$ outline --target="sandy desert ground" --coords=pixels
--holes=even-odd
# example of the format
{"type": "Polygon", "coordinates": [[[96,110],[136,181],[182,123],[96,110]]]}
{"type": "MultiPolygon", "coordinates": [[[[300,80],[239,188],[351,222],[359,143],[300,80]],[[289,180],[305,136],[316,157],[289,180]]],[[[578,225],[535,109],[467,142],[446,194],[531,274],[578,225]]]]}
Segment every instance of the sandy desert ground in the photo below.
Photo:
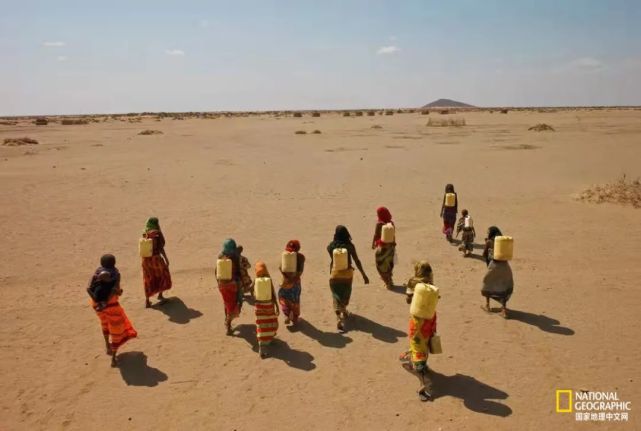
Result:
{"type": "Polygon", "coordinates": [[[129,122],[109,121],[86,125],[37,127],[25,121],[13,126],[0,126],[0,138],[29,136],[40,141],[39,146],[0,147],[0,217],[2,221],[0,360],[0,430],[154,429],[159,430],[351,429],[392,430],[641,429],[641,326],[638,319],[641,306],[641,211],[628,206],[580,203],[573,196],[590,185],[612,182],[622,174],[641,176],[641,110],[614,110],[464,114],[466,127],[426,127],[427,117],[419,114],[348,118],[335,114],[298,118],[257,117],[129,122]],[[252,308],[246,305],[232,338],[224,336],[222,299],[214,286],[213,265],[222,240],[234,236],[252,261],[262,258],[275,273],[285,241],[298,237],[308,260],[303,282],[302,319],[298,331],[281,328],[273,357],[260,361],[256,352],[252,308]],[[438,310],[445,354],[431,357],[436,400],[421,404],[416,395],[418,380],[401,368],[397,357],[407,346],[408,307],[402,294],[385,290],[376,273],[370,244],[377,205],[389,206],[396,220],[399,261],[394,277],[398,285],[410,278],[414,259],[430,259],[443,295],[438,310]],[[465,258],[441,236],[439,212],[443,189],[447,182],[455,183],[461,206],[470,209],[481,241],[488,226],[494,224],[515,237],[515,288],[509,321],[481,312],[480,284],[486,268],[482,260],[465,258]],[[89,306],[85,286],[102,253],[116,254],[125,292],[121,301],[140,336],[121,349],[121,369],[110,368],[96,316],[89,306]],[[366,286],[356,276],[349,333],[336,334],[328,283],[328,258],[325,248],[337,223],[348,225],[372,283],[366,286]],[[158,215],[166,237],[174,285],[166,306],[145,309],[137,242],[146,218],[158,215]],[[579,424],[571,414],[555,414],[555,389],[614,391],[633,404],[629,423],[579,424]],[[528,127],[543,122],[554,126],[555,132],[529,132],[528,127]],[[142,129],[159,129],[163,135],[138,136],[142,129]],[[296,130],[317,130],[322,134],[295,135],[296,130]]]}

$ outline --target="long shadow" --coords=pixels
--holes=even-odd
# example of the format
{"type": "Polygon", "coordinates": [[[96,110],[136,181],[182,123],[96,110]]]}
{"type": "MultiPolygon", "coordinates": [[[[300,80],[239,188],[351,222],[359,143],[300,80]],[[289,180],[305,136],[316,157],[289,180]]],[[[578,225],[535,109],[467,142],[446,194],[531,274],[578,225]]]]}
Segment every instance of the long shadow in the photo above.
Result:
{"type": "Polygon", "coordinates": [[[161,311],[169,318],[169,321],[180,324],[187,324],[192,319],[202,316],[200,311],[190,308],[178,297],[170,297],[172,298],[167,298],[165,302],[159,303],[152,305],[153,309],[161,311]]]}
{"type": "Polygon", "coordinates": [[[310,322],[300,319],[295,327],[287,327],[293,332],[299,332],[315,340],[323,346],[334,348],[343,348],[348,344],[352,342],[352,339],[342,334],[334,332],[326,332],[318,329],[310,322]]]}
{"type": "Polygon", "coordinates": [[[481,262],[486,263],[485,258],[481,255],[476,254],[472,253],[467,257],[470,259],[481,261],[481,262]]]}
{"type": "Polygon", "coordinates": [[[575,331],[570,328],[566,327],[560,325],[560,321],[541,314],[535,314],[508,308],[507,317],[508,315],[508,320],[515,320],[538,327],[543,331],[555,334],[568,336],[576,334],[575,331]]]}
{"type": "MultiPolygon", "coordinates": [[[[305,371],[311,371],[317,367],[313,362],[314,358],[310,353],[293,349],[284,341],[276,338],[268,347],[267,351],[268,355],[267,358],[273,358],[281,360],[291,367],[305,371]]],[[[251,346],[253,351],[258,352],[258,342],[256,336],[256,330],[254,325],[246,324],[236,326],[234,333],[238,336],[244,339],[251,346]]]]}
{"type": "Polygon", "coordinates": [[[481,244],[475,243],[474,242],[473,247],[476,250],[480,250],[484,249],[485,245],[486,244],[481,244]]]}
{"type": "Polygon", "coordinates": [[[348,330],[352,330],[369,333],[376,339],[389,343],[396,343],[400,337],[401,338],[406,337],[406,333],[397,329],[380,324],[360,315],[353,314],[347,319],[346,326],[348,330]]]}
{"type": "Polygon", "coordinates": [[[496,416],[506,417],[512,414],[512,409],[508,406],[493,400],[503,400],[507,399],[509,395],[505,392],[482,382],[473,377],[461,374],[457,374],[450,376],[443,375],[432,370],[429,374],[433,384],[433,394],[434,400],[444,397],[449,396],[461,399],[466,407],[474,412],[496,416]]]}
{"type": "Polygon", "coordinates": [[[396,285],[396,284],[391,287],[392,288],[386,289],[394,293],[401,294],[403,294],[403,296],[406,292],[406,286],[404,285],[396,285]]]}
{"type": "Polygon", "coordinates": [[[151,367],[147,365],[147,357],[144,353],[137,351],[127,352],[122,353],[117,356],[119,370],[123,379],[128,386],[142,386],[153,387],[167,380],[169,376],[158,369],[151,367]]]}

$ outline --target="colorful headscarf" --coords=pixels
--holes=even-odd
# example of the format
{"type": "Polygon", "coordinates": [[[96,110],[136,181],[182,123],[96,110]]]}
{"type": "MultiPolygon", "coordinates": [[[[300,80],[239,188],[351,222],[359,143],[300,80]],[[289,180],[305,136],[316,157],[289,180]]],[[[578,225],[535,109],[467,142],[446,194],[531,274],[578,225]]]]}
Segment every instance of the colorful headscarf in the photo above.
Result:
{"type": "Polygon", "coordinates": [[[299,241],[297,240],[290,240],[286,245],[285,250],[289,252],[297,252],[300,250],[301,246],[299,241]]]}
{"type": "Polygon", "coordinates": [[[236,243],[235,240],[231,239],[228,239],[223,242],[222,253],[223,254],[230,257],[235,255],[237,254],[237,250],[238,248],[236,243]]]}
{"type": "Polygon", "coordinates": [[[256,277],[269,277],[269,273],[267,269],[266,264],[262,261],[257,261],[255,265],[255,269],[256,277]]]}
{"type": "Polygon", "coordinates": [[[423,282],[429,283],[433,283],[433,272],[430,263],[426,261],[420,261],[415,264],[415,279],[419,279],[423,282]]]}
{"type": "Polygon", "coordinates": [[[147,221],[145,227],[145,231],[158,230],[160,230],[159,221],[157,217],[150,217],[147,221]]]}
{"type": "Polygon", "coordinates": [[[383,224],[392,223],[392,216],[389,210],[385,207],[379,207],[377,210],[378,221],[383,224]]]}

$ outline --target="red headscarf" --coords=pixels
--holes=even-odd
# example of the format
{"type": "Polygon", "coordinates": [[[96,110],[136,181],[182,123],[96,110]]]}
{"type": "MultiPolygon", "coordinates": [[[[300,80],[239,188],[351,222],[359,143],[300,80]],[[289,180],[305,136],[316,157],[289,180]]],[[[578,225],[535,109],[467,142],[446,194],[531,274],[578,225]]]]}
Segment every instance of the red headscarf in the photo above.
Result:
{"type": "Polygon", "coordinates": [[[389,210],[385,207],[379,207],[377,210],[377,215],[380,223],[387,224],[387,223],[391,223],[393,224],[392,220],[392,216],[389,210]]]}
{"type": "Polygon", "coordinates": [[[285,248],[286,251],[291,252],[298,252],[300,249],[300,242],[297,240],[290,240],[287,244],[285,248]]]}
{"type": "Polygon", "coordinates": [[[265,264],[263,261],[257,261],[255,265],[256,278],[257,277],[269,277],[269,273],[265,264]]]}

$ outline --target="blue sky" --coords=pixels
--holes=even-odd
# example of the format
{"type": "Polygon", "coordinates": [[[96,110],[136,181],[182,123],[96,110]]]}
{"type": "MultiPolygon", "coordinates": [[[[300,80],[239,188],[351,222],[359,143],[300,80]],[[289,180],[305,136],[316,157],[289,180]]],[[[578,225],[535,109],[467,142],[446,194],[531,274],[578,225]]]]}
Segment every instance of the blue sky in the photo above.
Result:
{"type": "Polygon", "coordinates": [[[0,115],[165,111],[365,108],[372,107],[416,107],[438,98],[450,98],[481,106],[641,105],[641,1],[560,0],[362,1],[180,1],[0,1],[0,115]]]}

